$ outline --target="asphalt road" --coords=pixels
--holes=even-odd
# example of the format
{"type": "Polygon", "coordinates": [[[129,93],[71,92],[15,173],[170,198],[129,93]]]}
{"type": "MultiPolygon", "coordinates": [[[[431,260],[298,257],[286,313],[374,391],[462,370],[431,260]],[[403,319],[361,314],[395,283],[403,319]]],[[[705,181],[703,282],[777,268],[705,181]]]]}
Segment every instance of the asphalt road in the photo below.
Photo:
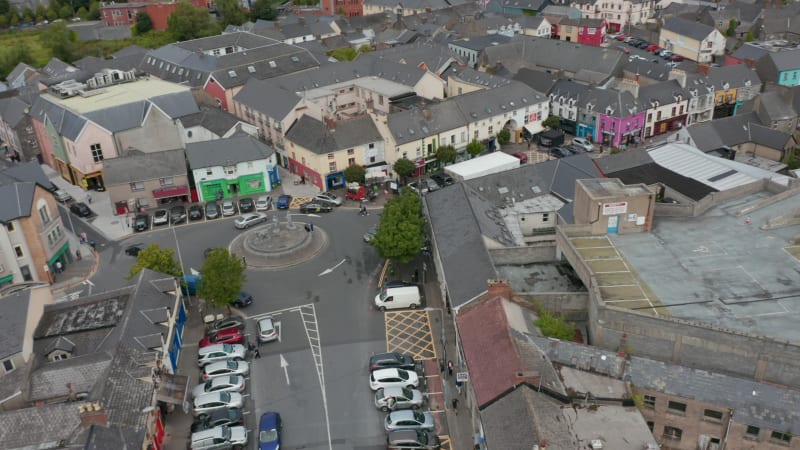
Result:
{"type": "MultiPolygon", "coordinates": [[[[249,386],[248,426],[252,432],[252,448],[256,448],[258,419],[263,412],[270,410],[281,412],[284,422],[283,448],[326,449],[385,448],[385,436],[382,426],[383,415],[372,404],[372,393],[368,385],[367,360],[372,353],[386,350],[383,314],[370,307],[382,261],[373,249],[362,241],[363,233],[378,221],[378,214],[361,217],[353,210],[338,210],[316,217],[293,215],[293,221],[310,221],[328,233],[329,246],[312,261],[287,269],[275,271],[248,270],[244,289],[253,295],[255,303],[242,311],[248,316],[247,331],[253,341],[256,318],[269,314],[280,324],[280,341],[261,345],[261,358],[251,360],[252,367],[249,386]]],[[[204,250],[209,247],[227,246],[240,231],[235,229],[231,217],[171,227],[161,226],[119,242],[105,242],[100,252],[101,264],[94,278],[95,292],[117,288],[135,260],[124,253],[124,248],[134,243],[153,244],[178,249],[185,272],[201,269],[204,250]]],[[[270,215],[276,214],[284,221],[286,212],[269,211],[270,215]]],[[[78,233],[80,225],[73,219],[78,233]]]]}

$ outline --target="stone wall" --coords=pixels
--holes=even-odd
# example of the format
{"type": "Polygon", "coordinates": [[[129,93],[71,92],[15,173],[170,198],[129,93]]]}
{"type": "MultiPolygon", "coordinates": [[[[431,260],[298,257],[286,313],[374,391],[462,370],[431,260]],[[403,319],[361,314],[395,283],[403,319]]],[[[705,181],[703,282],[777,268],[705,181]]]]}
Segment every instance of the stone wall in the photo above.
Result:
{"type": "Polygon", "coordinates": [[[495,266],[506,265],[521,265],[542,262],[556,261],[556,242],[552,241],[536,243],[529,246],[519,247],[507,247],[494,249],[490,249],[489,252],[495,266]]]}
{"type": "Polygon", "coordinates": [[[589,320],[588,310],[589,294],[586,292],[548,292],[544,293],[533,293],[515,294],[520,300],[525,302],[526,306],[540,306],[569,322],[579,322],[584,323],[589,320]]]}

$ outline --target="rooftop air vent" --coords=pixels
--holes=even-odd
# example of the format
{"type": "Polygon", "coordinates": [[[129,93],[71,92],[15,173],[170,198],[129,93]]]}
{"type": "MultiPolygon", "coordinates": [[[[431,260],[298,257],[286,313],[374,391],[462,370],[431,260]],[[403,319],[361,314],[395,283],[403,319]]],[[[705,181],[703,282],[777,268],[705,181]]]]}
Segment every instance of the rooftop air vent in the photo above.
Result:
{"type": "Polygon", "coordinates": [[[275,61],[269,61],[269,63],[268,63],[271,68],[276,68],[277,66],[277,65],[275,61]]]}

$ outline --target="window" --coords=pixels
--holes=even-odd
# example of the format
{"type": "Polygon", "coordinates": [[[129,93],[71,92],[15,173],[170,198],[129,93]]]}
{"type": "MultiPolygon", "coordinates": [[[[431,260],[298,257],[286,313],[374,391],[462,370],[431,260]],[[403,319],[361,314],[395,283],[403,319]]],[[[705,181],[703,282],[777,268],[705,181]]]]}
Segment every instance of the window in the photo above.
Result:
{"type": "Polygon", "coordinates": [[[453,144],[455,144],[455,135],[453,135],[455,134],[451,135],[450,142],[451,146],[453,144]]]}
{"type": "Polygon", "coordinates": [[[235,167],[236,166],[227,166],[229,167],[225,167],[224,170],[227,175],[234,175],[236,170],[235,167]]]}
{"type": "Polygon", "coordinates": [[[661,119],[662,113],[663,112],[659,111],[657,113],[656,121],[660,121],[661,119]]]}
{"type": "Polygon", "coordinates": [[[474,136],[472,137],[477,140],[479,136],[479,130],[475,130],[474,132],[474,136]]]}
{"type": "Polygon", "coordinates": [[[682,430],[678,428],[666,426],[664,428],[663,438],[673,440],[680,441],[682,436],[682,430]]]}
{"type": "Polygon", "coordinates": [[[21,246],[15,246],[14,249],[17,258],[22,258],[24,255],[23,251],[21,246]]]}
{"type": "Polygon", "coordinates": [[[746,429],[745,436],[745,438],[750,439],[758,439],[758,438],[760,434],[760,428],[755,426],[752,426],[748,425],[746,429]]]}
{"type": "Polygon", "coordinates": [[[375,144],[374,143],[370,143],[368,146],[369,149],[373,149],[375,148],[375,144]]]}
{"type": "Polygon", "coordinates": [[[643,399],[644,405],[650,408],[655,408],[656,398],[655,396],[648,395],[644,395],[643,399]]]}
{"type": "Polygon", "coordinates": [[[13,222],[7,222],[6,225],[8,232],[12,232],[15,231],[15,227],[13,222]]]}
{"type": "Polygon", "coordinates": [[[47,205],[44,205],[38,209],[39,214],[42,221],[45,225],[49,223],[51,219],[49,215],[49,212],[47,208],[47,205]]]}
{"type": "Polygon", "coordinates": [[[327,156],[328,159],[331,160],[335,159],[335,154],[333,153],[328,153],[327,156]]]}
{"type": "Polygon", "coordinates": [[[160,186],[170,186],[174,185],[174,179],[171,177],[167,177],[159,179],[160,186]]]}
{"type": "Polygon", "coordinates": [[[384,99],[383,95],[379,95],[379,105],[383,105],[384,103],[384,99]]]}
{"type": "Polygon", "coordinates": [[[723,417],[723,413],[720,411],[713,410],[709,409],[705,409],[704,412],[704,420],[715,422],[721,422],[723,417]]]}
{"type": "MultiPolygon", "coordinates": [[[[347,151],[347,155],[354,155],[354,149],[348,149],[347,151]]],[[[372,144],[370,144],[371,146],[372,146],[372,144]]],[[[371,147],[369,147],[371,148],[373,147],[371,147]]]]}
{"type": "Polygon", "coordinates": [[[653,432],[654,428],[654,423],[653,421],[649,421],[647,422],[646,423],[648,428],[650,429],[651,433],[653,432]]]}
{"type": "Polygon", "coordinates": [[[142,182],[134,182],[130,183],[130,188],[132,192],[141,191],[145,189],[144,183],[142,182]]]}
{"type": "Polygon", "coordinates": [[[671,117],[675,117],[676,115],[676,107],[672,107],[671,113],[671,117]]]}
{"type": "Polygon", "coordinates": [[[3,367],[6,373],[12,372],[15,368],[13,361],[10,359],[8,359],[3,361],[3,367]]]}
{"type": "Polygon", "coordinates": [[[673,414],[684,415],[686,414],[686,404],[678,402],[673,401],[669,401],[668,406],[668,412],[673,414]]]}
{"type": "Polygon", "coordinates": [[[103,155],[101,145],[98,143],[90,145],[91,151],[93,159],[95,163],[103,161],[103,155]]]}
{"type": "Polygon", "coordinates": [[[549,213],[542,213],[542,214],[541,218],[542,222],[548,222],[549,220],[549,213]]]}
{"type": "Polygon", "coordinates": [[[490,136],[491,135],[493,134],[493,127],[491,124],[488,128],[488,132],[490,136]]]}
{"type": "Polygon", "coordinates": [[[212,170],[211,168],[207,168],[206,170],[206,174],[207,176],[211,176],[212,174],[212,170]]]}
{"type": "Polygon", "coordinates": [[[779,443],[784,443],[788,444],[791,442],[792,438],[792,434],[787,432],[787,433],[780,432],[776,431],[772,431],[770,438],[773,441],[775,441],[779,443]]]}
{"type": "Polygon", "coordinates": [[[329,163],[329,170],[330,172],[334,172],[337,170],[337,166],[335,161],[329,163]]]}

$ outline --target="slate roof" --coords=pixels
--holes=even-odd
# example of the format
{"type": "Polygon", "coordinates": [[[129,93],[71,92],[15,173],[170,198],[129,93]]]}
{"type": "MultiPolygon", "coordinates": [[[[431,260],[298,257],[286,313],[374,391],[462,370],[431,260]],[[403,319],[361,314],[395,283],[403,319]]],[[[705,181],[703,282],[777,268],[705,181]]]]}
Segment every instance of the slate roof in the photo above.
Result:
{"type": "Polygon", "coordinates": [[[191,170],[202,168],[222,166],[234,163],[264,160],[274,153],[274,149],[261,142],[249,135],[238,133],[228,138],[187,144],[186,153],[189,164],[191,170]]]}
{"type": "Polygon", "coordinates": [[[198,126],[207,129],[219,137],[223,137],[227,133],[231,131],[236,125],[242,122],[238,117],[220,108],[202,107],[200,111],[195,113],[184,116],[180,118],[182,126],[186,129],[198,126]]]}
{"type": "Polygon", "coordinates": [[[142,414],[142,410],[152,404],[154,389],[150,379],[155,358],[153,353],[148,354],[123,344],[117,346],[102,389],[102,404],[110,424],[138,431],[144,430],[148,414],[142,414]]]}
{"type": "Polygon", "coordinates": [[[468,67],[461,68],[457,66],[453,65],[442,74],[442,79],[449,79],[451,77],[461,80],[465,82],[480,86],[486,89],[493,89],[513,82],[507,78],[496,76],[485,72],[481,72],[468,67]]]}
{"type": "Polygon", "coordinates": [[[558,81],[561,81],[555,76],[543,71],[532,70],[527,68],[521,68],[513,77],[514,80],[524,83],[534,89],[545,94],[549,94],[558,81]]]}
{"type": "Polygon", "coordinates": [[[507,36],[501,35],[487,35],[485,36],[459,39],[451,42],[449,45],[465,48],[478,52],[487,47],[508,43],[511,39],[507,36]]]}
{"type": "Polygon", "coordinates": [[[768,55],[779,72],[800,69],[800,47],[792,50],[787,50],[776,52],[770,52],[768,55]]]}
{"type": "Polygon", "coordinates": [[[27,116],[26,110],[31,106],[16,95],[16,97],[0,98],[0,121],[4,122],[11,128],[16,128],[27,116]]]}
{"type": "Polygon", "coordinates": [[[8,411],[0,413],[0,423],[4,423],[0,430],[0,441],[5,449],[58,448],[60,442],[69,442],[80,431],[81,425],[78,409],[84,402],[52,404],[39,407],[34,407],[8,411]]]}
{"type": "Polygon", "coordinates": [[[70,357],[65,360],[50,362],[38,367],[31,373],[28,400],[30,402],[45,401],[65,398],[70,394],[66,384],[71,382],[74,393],[88,393],[94,390],[98,382],[104,379],[112,358],[110,354],[103,352],[97,352],[80,356],[70,357]]]}
{"type": "Polygon", "coordinates": [[[74,301],[46,305],[41,318],[34,334],[34,339],[53,338],[64,335],[112,327],[117,325],[124,315],[129,298],[129,289],[123,289],[104,293],[74,301]]]}
{"type": "Polygon", "coordinates": [[[589,90],[589,87],[583,84],[577,83],[570,80],[560,79],[555,82],[550,91],[550,98],[555,99],[552,101],[558,101],[562,96],[566,99],[576,99],[576,104],[583,101],[586,94],[589,90]]]}
{"type": "Polygon", "coordinates": [[[0,185],[4,185],[13,184],[19,182],[32,182],[37,184],[46,189],[51,189],[52,183],[45,174],[40,164],[36,161],[30,161],[12,165],[0,171],[0,185]]]}
{"type": "Polygon", "coordinates": [[[690,98],[690,94],[675,80],[669,80],[643,86],[639,88],[638,99],[641,103],[643,108],[647,109],[651,108],[651,102],[658,101],[660,106],[678,102],[676,96],[681,95],[682,101],[690,98]]]}
{"type": "Polygon", "coordinates": [[[32,205],[36,184],[32,182],[17,182],[0,186],[0,223],[5,224],[16,219],[30,216],[32,209],[32,205]]]}
{"type": "Polygon", "coordinates": [[[745,64],[735,64],[733,65],[718,67],[710,67],[709,70],[707,80],[711,82],[717,90],[722,90],[726,82],[729,86],[729,89],[749,86],[756,87],[760,86],[762,83],[756,72],[745,64]]]}
{"type": "Polygon", "coordinates": [[[469,122],[475,122],[493,117],[504,111],[510,111],[521,108],[525,105],[533,105],[548,101],[547,97],[522,83],[513,81],[508,84],[489,90],[479,90],[456,96],[449,100],[455,102],[469,122]]]}
{"type": "MultiPolygon", "coordinates": [[[[28,76],[27,77],[26,72],[35,73],[38,71],[30,66],[20,61],[15,67],[9,74],[6,78],[7,81],[11,83],[21,81],[23,82],[27,80],[28,76]],[[22,80],[18,80],[16,79],[22,77],[22,80]]],[[[19,87],[19,85],[14,85],[11,87],[19,87]]]]}
{"type": "Polygon", "coordinates": [[[446,68],[448,64],[458,60],[458,57],[454,55],[446,45],[439,45],[421,41],[419,40],[411,44],[402,46],[392,47],[371,52],[359,54],[356,59],[376,59],[402,63],[410,66],[419,67],[423,66],[435,73],[439,73],[446,68]]]}
{"type": "Polygon", "coordinates": [[[697,22],[690,21],[679,17],[672,17],[665,22],[662,28],[682,36],[685,36],[698,41],[705,39],[714,31],[713,27],[697,22]]]}
{"type": "Polygon", "coordinates": [[[454,101],[446,101],[439,103],[431,104],[423,108],[414,108],[389,114],[387,118],[388,126],[397,145],[400,145],[427,137],[465,126],[468,122],[454,101]]]}
{"type": "MultiPolygon", "coordinates": [[[[705,152],[718,149],[723,146],[733,147],[745,143],[753,142],[770,148],[782,150],[791,139],[791,135],[762,125],[755,113],[747,113],[692,125],[686,129],[692,138],[696,147],[705,152]]],[[[769,105],[782,104],[780,99],[771,99],[767,92],[762,95],[762,101],[769,105]]]]}
{"type": "Polygon", "coordinates": [[[370,116],[335,122],[335,130],[331,130],[322,122],[307,115],[304,115],[294,123],[285,134],[285,139],[318,154],[322,155],[374,142],[383,141],[382,137],[370,116]]]}
{"type": "MultiPolygon", "coordinates": [[[[0,359],[4,359],[8,357],[22,352],[26,325],[25,320],[20,319],[27,317],[30,301],[30,289],[25,289],[0,298],[0,359]]],[[[4,198],[6,194],[0,193],[0,198],[4,198]]],[[[0,208],[1,212],[7,208],[0,208]]]]}
{"type": "Polygon", "coordinates": [[[277,86],[273,83],[267,80],[257,80],[251,78],[238,93],[234,96],[234,100],[244,105],[262,113],[266,116],[277,120],[281,120],[287,116],[300,102],[301,98],[294,93],[277,86]]]}
{"type": "Polygon", "coordinates": [[[186,160],[183,148],[157,152],[133,154],[104,160],[104,181],[107,186],[126,185],[135,181],[141,181],[187,175],[186,160]]]}

